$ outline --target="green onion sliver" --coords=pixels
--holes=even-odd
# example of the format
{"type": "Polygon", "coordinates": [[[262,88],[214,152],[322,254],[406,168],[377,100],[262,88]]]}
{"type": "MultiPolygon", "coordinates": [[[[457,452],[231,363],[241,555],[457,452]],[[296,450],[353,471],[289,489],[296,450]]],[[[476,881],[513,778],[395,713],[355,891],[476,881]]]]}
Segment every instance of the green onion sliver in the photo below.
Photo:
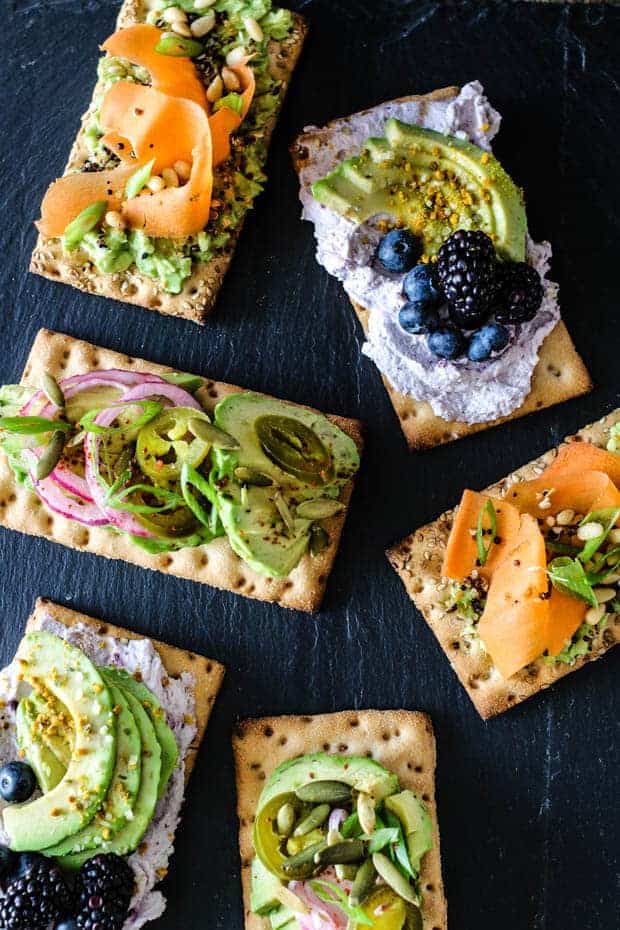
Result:
{"type": "Polygon", "coordinates": [[[128,199],[135,198],[146,185],[150,179],[153,167],[155,163],[155,157],[151,161],[137,169],[135,173],[131,175],[126,184],[125,193],[128,199]]]}
{"type": "Polygon", "coordinates": [[[215,510],[215,494],[208,482],[196,469],[184,462],[181,471],[181,476],[180,481],[182,494],[186,505],[196,518],[200,522],[208,528],[212,528],[210,516],[192,493],[190,489],[191,486],[195,487],[203,496],[208,499],[215,510]]]}
{"type": "Polygon", "coordinates": [[[478,519],[476,535],[476,541],[478,560],[480,566],[485,566],[496,535],[497,523],[496,512],[492,502],[488,499],[480,512],[478,519]],[[490,540],[487,548],[484,544],[484,517],[486,513],[490,524],[490,540]]]}
{"type": "Polygon", "coordinates": [[[83,210],[66,226],[63,236],[63,241],[64,247],[68,250],[73,250],[78,246],[84,235],[93,229],[102,219],[107,209],[107,201],[95,201],[83,210]]]}
{"type": "Polygon", "coordinates": [[[0,417],[0,430],[23,435],[36,435],[53,431],[68,431],[72,429],[71,424],[61,420],[50,420],[42,417],[32,416],[14,416],[12,417],[0,417]]]}
{"type": "Polygon", "coordinates": [[[184,502],[183,498],[173,491],[144,484],[136,484],[123,489],[108,501],[108,505],[112,508],[139,514],[150,514],[163,512],[183,506],[184,502]],[[140,492],[149,494],[163,501],[162,505],[133,504],[125,500],[130,494],[140,492]]]}
{"type": "Polygon", "coordinates": [[[161,39],[155,47],[155,51],[160,54],[175,57],[195,57],[201,54],[204,50],[202,43],[192,39],[181,37],[168,36],[161,39]]]}
{"type": "Polygon", "coordinates": [[[111,406],[121,409],[130,406],[137,406],[143,408],[143,413],[130,423],[125,426],[114,427],[101,425],[94,422],[96,418],[105,408],[97,408],[84,415],[79,422],[79,426],[86,432],[103,435],[107,435],[139,429],[159,414],[163,409],[163,405],[157,402],[149,400],[133,400],[126,403],[118,403],[111,406]]]}

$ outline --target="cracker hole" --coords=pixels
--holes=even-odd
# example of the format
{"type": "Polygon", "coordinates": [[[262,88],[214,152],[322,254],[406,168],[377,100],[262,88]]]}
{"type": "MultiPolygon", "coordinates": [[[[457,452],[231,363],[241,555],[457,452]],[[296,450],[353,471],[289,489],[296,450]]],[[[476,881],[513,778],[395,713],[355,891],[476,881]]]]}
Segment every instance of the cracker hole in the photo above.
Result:
{"type": "Polygon", "coordinates": [[[423,768],[421,765],[417,765],[414,767],[414,771],[417,773],[421,773],[423,772],[423,768]]]}
{"type": "Polygon", "coordinates": [[[389,732],[384,732],[382,735],[382,739],[387,742],[390,738],[390,736],[389,732]]]}
{"type": "Polygon", "coordinates": [[[430,802],[430,796],[426,793],[425,792],[422,796],[422,800],[425,802],[430,802]]]}
{"type": "Polygon", "coordinates": [[[200,559],[200,565],[201,567],[205,567],[208,563],[208,558],[206,555],[202,555],[200,559]]]}
{"type": "Polygon", "coordinates": [[[426,885],[426,891],[429,892],[434,892],[435,888],[434,889],[434,885],[429,883],[429,884],[426,885]]]}
{"type": "Polygon", "coordinates": [[[64,350],[62,354],[63,359],[65,359],[65,360],[69,358],[70,354],[69,350],[64,350]]]}
{"type": "Polygon", "coordinates": [[[8,501],[12,503],[16,501],[16,495],[13,493],[11,493],[8,498],[8,501]]]}
{"type": "Polygon", "coordinates": [[[456,651],[460,650],[460,642],[455,640],[450,644],[452,649],[456,651]]]}
{"type": "Polygon", "coordinates": [[[330,748],[330,744],[328,743],[324,743],[323,746],[323,750],[324,752],[328,752],[330,748]]]}
{"type": "Polygon", "coordinates": [[[287,738],[286,736],[282,736],[279,740],[279,745],[281,746],[285,746],[287,743],[287,738]]]}
{"type": "Polygon", "coordinates": [[[338,747],[338,751],[342,753],[346,753],[348,750],[348,745],[343,743],[340,743],[338,747]]]}
{"type": "Polygon", "coordinates": [[[263,732],[264,732],[265,737],[269,738],[274,735],[273,734],[273,730],[271,727],[267,726],[268,727],[265,727],[263,732]]]}
{"type": "Polygon", "coordinates": [[[350,727],[355,728],[359,726],[359,720],[357,719],[351,719],[349,722],[350,727]]]}
{"type": "Polygon", "coordinates": [[[215,390],[212,389],[208,391],[208,396],[212,398],[217,398],[218,396],[218,392],[215,390]]]}

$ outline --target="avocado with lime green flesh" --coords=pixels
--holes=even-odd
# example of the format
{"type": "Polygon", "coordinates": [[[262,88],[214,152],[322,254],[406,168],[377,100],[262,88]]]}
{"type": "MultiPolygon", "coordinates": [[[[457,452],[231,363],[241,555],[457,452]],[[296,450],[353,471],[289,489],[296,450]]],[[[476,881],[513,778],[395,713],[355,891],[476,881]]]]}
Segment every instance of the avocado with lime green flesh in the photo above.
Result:
{"type": "MultiPolygon", "coordinates": [[[[142,704],[132,693],[121,688],[139,730],[142,748],[140,785],[132,813],[132,817],[121,830],[108,839],[101,833],[101,843],[94,849],[61,857],[57,861],[61,867],[71,870],[77,870],[90,858],[99,853],[114,853],[120,856],[128,855],[138,847],[153,818],[158,800],[158,789],[160,781],[162,755],[153,724],[142,704]]],[[[102,674],[111,685],[113,680],[107,678],[107,671],[102,674]]]]}
{"type": "Polygon", "coordinates": [[[16,739],[20,752],[34,771],[40,789],[45,793],[56,787],[65,775],[66,767],[61,764],[57,758],[42,741],[37,731],[36,714],[27,699],[21,699],[16,712],[16,739]]]}
{"type": "Polygon", "coordinates": [[[69,837],[61,843],[44,851],[48,857],[60,857],[93,849],[99,845],[105,836],[109,838],[120,830],[133,816],[133,810],[140,785],[141,773],[141,753],[142,747],[139,729],[124,695],[120,689],[108,682],[108,686],[114,703],[114,712],[117,717],[117,748],[116,765],[110,786],[99,811],[87,826],[73,836],[69,837]]]}
{"type": "MultiPolygon", "coordinates": [[[[342,488],[359,468],[359,454],[354,441],[324,416],[296,405],[252,393],[231,394],[217,405],[214,420],[216,425],[234,437],[241,447],[225,456],[236,466],[257,473],[273,483],[267,486],[241,482],[232,474],[218,484],[217,500],[218,512],[233,550],[257,572],[272,577],[287,577],[307,550],[312,520],[296,516],[296,506],[304,501],[326,498],[337,498],[342,488]],[[309,468],[306,480],[299,477],[298,468],[288,471],[265,451],[265,446],[259,437],[257,424],[279,417],[283,423],[299,423],[313,434],[317,446],[326,457],[329,466],[322,470],[318,464],[316,474],[309,468]],[[284,518],[276,503],[277,495],[281,495],[291,518],[291,525],[287,526],[284,518]]],[[[305,454],[302,444],[294,434],[288,448],[292,461],[305,454]]],[[[286,434],[281,434],[285,453],[286,449],[286,434]]]]}
{"type": "Polygon", "coordinates": [[[385,137],[368,140],[360,155],[345,160],[328,175],[312,185],[314,199],[360,225],[374,216],[388,216],[409,228],[422,240],[425,254],[432,257],[455,229],[481,230],[491,237],[498,253],[504,260],[524,261],[527,223],[522,193],[495,157],[472,143],[451,135],[390,119],[385,122],[385,137]]]}
{"type": "Polygon", "coordinates": [[[39,851],[53,846],[78,832],[93,818],[108,790],[116,760],[116,719],[112,711],[112,698],[97,669],[83,652],[49,632],[39,631],[26,634],[20,645],[15,661],[24,680],[36,690],[51,693],[67,710],[73,719],[75,734],[74,752],[64,777],[55,787],[38,798],[22,805],[8,806],[3,812],[4,829],[8,836],[10,847],[15,851],[39,851]]]}
{"type": "Polygon", "coordinates": [[[41,740],[56,757],[66,770],[70,762],[73,745],[73,730],[70,716],[65,708],[49,694],[45,694],[33,692],[29,697],[23,700],[28,702],[32,711],[36,716],[41,740]]]}
{"type": "Polygon", "coordinates": [[[432,834],[433,830],[432,820],[424,805],[412,791],[405,790],[388,798],[384,802],[387,810],[394,814],[400,822],[406,839],[410,863],[413,869],[419,872],[422,858],[433,846],[432,834]]]}
{"type": "Polygon", "coordinates": [[[175,736],[167,723],[165,711],[156,697],[146,685],[139,681],[123,669],[109,667],[101,670],[107,682],[115,684],[125,691],[129,691],[141,704],[147,712],[155,730],[156,736],[161,749],[161,769],[158,799],[162,797],[179,759],[179,751],[175,736]]]}

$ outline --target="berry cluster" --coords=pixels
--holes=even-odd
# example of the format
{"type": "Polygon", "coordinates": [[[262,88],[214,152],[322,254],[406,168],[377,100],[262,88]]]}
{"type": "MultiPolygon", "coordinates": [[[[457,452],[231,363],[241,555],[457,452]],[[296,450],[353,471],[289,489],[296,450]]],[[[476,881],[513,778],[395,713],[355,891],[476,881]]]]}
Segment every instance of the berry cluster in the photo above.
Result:
{"type": "Polygon", "coordinates": [[[133,871],[125,860],[113,854],[100,854],[89,860],[82,866],[72,887],[52,860],[36,853],[25,853],[17,856],[5,847],[0,847],[0,927],[4,930],[47,930],[51,925],[56,930],[121,930],[126,920],[134,885],[133,871]]]}
{"type": "Polygon", "coordinates": [[[377,260],[386,271],[405,274],[403,292],[408,301],[399,312],[399,324],[409,333],[426,335],[429,349],[439,358],[455,359],[465,354],[473,362],[483,362],[507,346],[511,335],[505,324],[522,323],[533,319],[543,301],[544,289],[538,272],[527,263],[498,262],[492,240],[482,231],[458,230],[445,241],[438,252],[436,264],[417,264],[421,254],[419,240],[408,230],[395,229],[384,236],[378,247],[377,260]],[[447,310],[447,319],[439,313],[444,305],[447,310]]]}

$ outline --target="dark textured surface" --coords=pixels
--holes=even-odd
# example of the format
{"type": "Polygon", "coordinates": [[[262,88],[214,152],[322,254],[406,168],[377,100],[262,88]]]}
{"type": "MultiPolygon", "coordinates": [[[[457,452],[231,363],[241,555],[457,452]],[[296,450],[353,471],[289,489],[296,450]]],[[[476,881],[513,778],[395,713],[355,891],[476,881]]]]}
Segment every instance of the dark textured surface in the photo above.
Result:
{"type": "Polygon", "coordinates": [[[480,721],[383,555],[384,547],[454,503],[465,484],[480,488],[557,442],[562,435],[618,406],[618,337],[617,243],[620,232],[616,165],[620,10],[598,4],[589,7],[519,3],[446,3],[411,0],[313,0],[296,3],[313,28],[273,146],[269,188],[250,219],[215,313],[204,329],[84,295],[27,274],[38,204],[48,181],[61,170],[93,84],[98,45],[113,28],[116,5],[106,2],[16,0],[4,6],[2,44],[2,154],[1,381],[17,380],[36,330],[43,324],[115,348],[366,420],[368,449],[323,612],[315,617],[299,615],[0,530],[2,659],[11,657],[36,595],[41,594],[222,660],[230,669],[189,792],[187,809],[166,889],[171,902],[159,930],[211,928],[242,930],[230,731],[238,716],[370,706],[419,708],[431,712],[439,738],[438,790],[451,930],[501,925],[506,930],[609,930],[617,925],[617,806],[620,760],[617,737],[617,653],[591,666],[536,699],[486,725],[480,721]],[[376,370],[359,354],[359,330],[343,291],[314,262],[311,228],[300,223],[295,180],[286,147],[299,128],[397,96],[476,78],[506,118],[496,148],[506,166],[527,189],[531,231],[555,243],[554,275],[561,283],[564,315],[598,387],[588,397],[420,456],[410,458],[376,370]]]}

